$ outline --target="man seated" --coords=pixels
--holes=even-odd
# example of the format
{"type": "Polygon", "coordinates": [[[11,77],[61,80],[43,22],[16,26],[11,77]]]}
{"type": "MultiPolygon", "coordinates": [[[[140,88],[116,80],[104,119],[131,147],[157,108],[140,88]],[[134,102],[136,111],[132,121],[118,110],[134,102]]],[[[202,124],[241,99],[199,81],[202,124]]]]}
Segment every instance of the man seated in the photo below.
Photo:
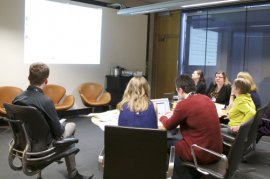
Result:
{"type": "MultiPolygon", "coordinates": [[[[40,63],[35,63],[30,66],[29,71],[29,75],[28,80],[31,82],[26,91],[25,91],[14,99],[13,104],[20,105],[28,106],[32,106],[38,109],[44,116],[50,128],[51,134],[47,138],[47,143],[49,147],[53,139],[58,140],[64,138],[70,137],[74,135],[76,127],[75,123],[60,124],[59,119],[53,101],[48,98],[48,97],[44,95],[42,90],[48,82],[49,72],[49,68],[46,64],[40,63]]],[[[66,157],[65,158],[66,165],[68,173],[70,179],[93,179],[93,175],[89,177],[83,176],[79,174],[76,168],[75,153],[66,157]]]]}
{"type": "MultiPolygon", "coordinates": [[[[191,145],[196,144],[202,147],[212,150],[216,152],[221,153],[223,149],[222,145],[222,141],[219,120],[217,112],[215,105],[210,98],[204,95],[193,93],[196,89],[194,81],[187,75],[180,75],[176,80],[176,90],[179,97],[179,101],[176,106],[173,112],[164,116],[160,116],[160,120],[165,128],[169,130],[177,128],[180,124],[180,133],[182,136],[179,140],[169,141],[168,145],[175,145],[176,149],[176,155],[173,179],[180,179],[199,178],[195,170],[187,167],[181,166],[181,161],[188,161],[192,162],[193,160],[191,152],[191,145]]],[[[195,149],[195,154],[197,158],[199,163],[208,164],[216,161],[219,159],[213,155],[203,151],[199,149],[195,149]]]]}

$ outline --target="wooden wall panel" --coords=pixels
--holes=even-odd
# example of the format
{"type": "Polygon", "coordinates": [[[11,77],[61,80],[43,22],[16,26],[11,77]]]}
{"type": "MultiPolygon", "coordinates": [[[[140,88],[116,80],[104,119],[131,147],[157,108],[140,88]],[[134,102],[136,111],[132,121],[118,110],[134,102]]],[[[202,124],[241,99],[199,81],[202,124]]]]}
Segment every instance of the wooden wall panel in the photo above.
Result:
{"type": "Polygon", "coordinates": [[[155,22],[156,26],[155,29],[154,52],[153,57],[153,61],[152,92],[152,98],[161,98],[163,95],[163,93],[170,92],[175,92],[175,86],[174,81],[177,76],[178,68],[179,45],[180,23],[180,11],[175,11],[165,15],[157,14],[155,18],[155,22]]]}

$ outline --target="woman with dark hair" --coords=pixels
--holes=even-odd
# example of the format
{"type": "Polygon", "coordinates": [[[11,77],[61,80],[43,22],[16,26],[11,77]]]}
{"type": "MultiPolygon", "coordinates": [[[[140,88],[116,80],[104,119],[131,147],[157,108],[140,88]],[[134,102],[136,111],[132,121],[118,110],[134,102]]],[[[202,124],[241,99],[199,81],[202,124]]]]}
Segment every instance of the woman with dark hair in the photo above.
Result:
{"type": "Polygon", "coordinates": [[[209,98],[211,98],[213,102],[227,105],[229,104],[231,92],[231,86],[229,81],[227,77],[225,72],[221,71],[217,71],[215,74],[215,78],[214,82],[211,83],[206,93],[209,98]]]}
{"type": "Polygon", "coordinates": [[[206,90],[206,83],[204,77],[203,71],[199,69],[196,69],[192,74],[192,78],[195,83],[196,89],[196,93],[199,94],[205,94],[206,90]]]}

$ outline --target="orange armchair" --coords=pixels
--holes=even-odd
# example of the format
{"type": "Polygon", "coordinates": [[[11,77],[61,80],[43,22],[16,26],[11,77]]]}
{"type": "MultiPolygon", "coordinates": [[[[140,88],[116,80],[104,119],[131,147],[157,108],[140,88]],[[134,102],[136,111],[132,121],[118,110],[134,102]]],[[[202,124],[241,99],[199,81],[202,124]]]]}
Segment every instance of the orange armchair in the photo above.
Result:
{"type": "Polygon", "coordinates": [[[95,83],[82,83],[79,89],[79,93],[83,103],[86,106],[93,107],[92,110],[93,111],[94,111],[94,107],[103,106],[105,106],[109,104],[111,100],[111,94],[108,92],[104,91],[103,86],[99,84],[95,83]]]}
{"type": "Polygon", "coordinates": [[[66,90],[64,87],[57,85],[51,84],[49,84],[45,86],[43,90],[44,94],[52,100],[55,106],[55,109],[58,111],[64,111],[70,109],[74,104],[75,100],[73,95],[69,95],[65,96],[66,92],[66,90]]]}
{"type": "Polygon", "coordinates": [[[4,86],[0,87],[0,116],[6,116],[6,112],[4,107],[3,105],[4,103],[8,103],[11,104],[14,98],[18,95],[23,92],[23,90],[17,87],[9,86],[4,86]]]}

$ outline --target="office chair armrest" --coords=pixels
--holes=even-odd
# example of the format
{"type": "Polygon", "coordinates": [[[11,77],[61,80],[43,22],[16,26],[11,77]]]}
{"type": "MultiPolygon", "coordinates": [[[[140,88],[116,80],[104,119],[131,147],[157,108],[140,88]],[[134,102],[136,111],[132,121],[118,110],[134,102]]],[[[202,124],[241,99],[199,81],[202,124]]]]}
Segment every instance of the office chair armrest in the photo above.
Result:
{"type": "Polygon", "coordinates": [[[167,173],[167,179],[170,179],[173,175],[174,164],[175,156],[175,146],[171,146],[169,160],[168,168],[167,173]]]}
{"type": "Polygon", "coordinates": [[[2,117],[0,118],[7,122],[16,123],[24,123],[22,121],[18,120],[12,120],[6,117],[2,117]]]}
{"type": "Polygon", "coordinates": [[[261,118],[262,120],[270,122],[270,119],[266,118],[261,118]]]}
{"type": "Polygon", "coordinates": [[[221,123],[220,126],[224,128],[229,128],[229,126],[225,124],[221,123]]]}
{"type": "Polygon", "coordinates": [[[209,173],[199,168],[197,160],[195,153],[194,148],[198,148],[207,152],[216,156],[220,158],[226,162],[226,170],[228,167],[228,160],[226,156],[226,155],[218,153],[209,149],[207,149],[203,147],[196,145],[198,144],[194,144],[192,145],[191,146],[191,152],[194,162],[194,164],[197,170],[206,175],[210,174],[209,173]]]}
{"type": "Polygon", "coordinates": [[[75,143],[78,143],[79,140],[76,138],[65,138],[61,140],[57,140],[53,142],[53,146],[56,147],[60,147],[68,145],[71,145],[75,143]]]}
{"type": "Polygon", "coordinates": [[[223,144],[224,144],[230,147],[231,147],[232,144],[235,139],[235,137],[231,135],[222,133],[223,142],[222,140],[223,144]],[[223,140],[226,139],[228,140],[223,140]]]}
{"type": "Polygon", "coordinates": [[[105,152],[104,148],[103,148],[100,153],[98,157],[98,167],[100,171],[103,171],[104,167],[104,162],[105,152]]]}

